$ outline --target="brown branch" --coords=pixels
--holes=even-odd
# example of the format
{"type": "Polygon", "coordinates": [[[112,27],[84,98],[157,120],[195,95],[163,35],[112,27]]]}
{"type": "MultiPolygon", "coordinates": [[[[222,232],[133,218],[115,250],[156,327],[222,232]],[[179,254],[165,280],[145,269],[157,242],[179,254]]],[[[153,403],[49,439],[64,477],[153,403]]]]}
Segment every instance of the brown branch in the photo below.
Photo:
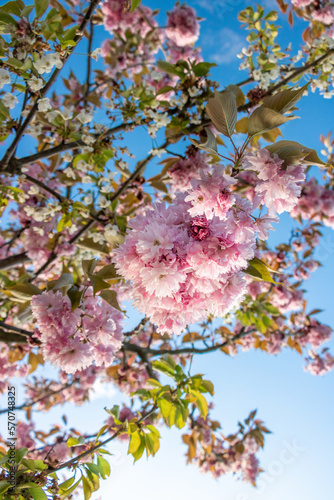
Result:
{"type": "Polygon", "coordinates": [[[15,332],[21,336],[26,337],[32,337],[33,334],[34,333],[27,330],[17,327],[8,324],[0,320],[0,327],[4,328],[3,329],[15,332]]]}
{"type": "Polygon", "coordinates": [[[93,38],[93,23],[91,18],[90,23],[90,33],[88,43],[88,47],[87,66],[86,87],[85,92],[82,100],[86,100],[88,95],[89,95],[90,84],[91,68],[91,53],[93,38]]]}
{"type": "MultiPolygon", "coordinates": [[[[85,143],[81,140],[61,144],[52,148],[47,149],[35,154],[20,158],[19,159],[15,158],[10,161],[13,166],[11,173],[18,172],[22,166],[38,161],[42,159],[46,159],[69,150],[75,150],[85,146],[85,143]]],[[[107,137],[118,132],[128,130],[126,129],[131,128],[137,124],[131,122],[127,122],[113,127],[106,132],[102,134],[103,137],[107,137]]],[[[97,140],[100,136],[96,136],[97,140]]]]}
{"type": "MultiPolygon", "coordinates": [[[[43,471],[43,474],[49,474],[58,471],[76,464],[79,460],[91,454],[98,449],[104,446],[115,439],[125,428],[126,424],[125,422],[111,437],[102,442],[97,444],[88,450],[85,451],[68,461],[56,467],[52,467],[43,471]]],[[[143,416],[137,421],[137,425],[142,422],[158,409],[158,407],[155,403],[152,408],[143,416]]]]}
{"type": "MultiPolygon", "coordinates": [[[[131,175],[109,199],[110,202],[112,202],[118,198],[126,189],[131,182],[139,175],[140,175],[147,164],[153,157],[152,153],[146,158],[138,163],[137,167],[131,175]]],[[[69,241],[70,245],[74,243],[89,229],[95,224],[96,220],[90,220],[87,224],[82,227],[69,241]]],[[[53,251],[48,259],[34,274],[34,279],[48,267],[57,257],[57,256],[53,251]]],[[[101,209],[96,215],[98,218],[103,212],[101,209]]],[[[164,148],[168,144],[168,140],[160,147],[164,148]]]]}
{"type": "MultiPolygon", "coordinates": [[[[273,94],[274,92],[278,90],[286,84],[293,80],[304,73],[308,70],[316,66],[324,61],[329,57],[334,54],[334,47],[327,52],[327,53],[310,63],[305,65],[298,68],[294,71],[288,76],[281,80],[276,84],[269,88],[267,92],[265,93],[264,98],[269,96],[273,94]]],[[[246,111],[255,105],[251,101],[238,107],[238,111],[243,112],[241,111],[246,111]]]]}
{"type": "Polygon", "coordinates": [[[26,252],[22,252],[22,253],[10,256],[0,260],[0,270],[4,270],[9,269],[17,265],[22,264],[29,261],[30,259],[27,254],[26,252]]]}
{"type": "Polygon", "coordinates": [[[32,183],[40,187],[44,190],[51,194],[61,203],[67,201],[67,198],[63,196],[59,193],[54,190],[39,180],[32,177],[30,175],[24,174],[26,179],[32,183]]]}
{"type": "MultiPolygon", "coordinates": [[[[71,387],[76,380],[73,380],[73,381],[65,383],[60,389],[52,391],[50,391],[46,393],[42,396],[40,396],[37,398],[27,402],[25,402],[18,406],[15,406],[15,411],[24,410],[43,400],[44,399],[57,394],[70,387],[71,387]]],[[[0,414],[7,413],[8,409],[2,409],[1,411],[0,409],[0,414]]]]}
{"type": "MultiPolygon", "coordinates": [[[[7,170],[11,173],[16,167],[16,162],[11,163],[11,159],[15,153],[16,148],[24,133],[30,123],[34,117],[38,109],[38,103],[40,99],[45,97],[45,96],[56,80],[62,68],[56,68],[45,86],[40,90],[39,97],[34,103],[25,120],[19,127],[16,132],[16,135],[13,141],[7,150],[1,162],[2,170],[7,170]]],[[[84,29],[91,18],[95,9],[101,0],[92,0],[80,25],[78,32],[74,38],[75,45],[69,47],[66,55],[63,60],[63,67],[73,52],[74,49],[82,38],[84,29]]]]}
{"type": "Polygon", "coordinates": [[[230,343],[235,341],[247,335],[256,331],[257,330],[252,330],[246,331],[243,329],[242,331],[231,338],[227,340],[220,344],[216,344],[212,346],[203,348],[197,348],[191,347],[187,348],[167,349],[158,349],[144,348],[126,341],[123,345],[124,350],[127,351],[134,352],[141,356],[142,354],[154,356],[157,356],[165,354],[175,355],[186,354],[204,354],[209,353],[228,346],[230,343]]]}

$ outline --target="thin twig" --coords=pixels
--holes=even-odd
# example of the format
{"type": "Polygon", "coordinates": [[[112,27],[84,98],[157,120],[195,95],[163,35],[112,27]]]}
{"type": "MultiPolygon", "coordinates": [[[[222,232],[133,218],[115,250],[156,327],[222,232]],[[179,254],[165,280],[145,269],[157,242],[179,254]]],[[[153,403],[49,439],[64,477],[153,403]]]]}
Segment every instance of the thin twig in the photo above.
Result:
{"type": "MultiPolygon", "coordinates": [[[[16,148],[20,140],[28,126],[33,119],[38,109],[38,103],[40,99],[45,97],[45,96],[56,80],[62,68],[56,68],[45,86],[40,90],[39,97],[34,103],[25,120],[18,129],[15,137],[5,154],[1,162],[2,171],[3,170],[13,171],[11,169],[16,167],[16,163],[11,164],[10,161],[15,153],[16,148]]],[[[63,60],[63,67],[77,45],[83,36],[83,32],[95,9],[101,0],[91,0],[90,4],[84,17],[74,38],[75,45],[69,47],[66,55],[63,60]]]]}

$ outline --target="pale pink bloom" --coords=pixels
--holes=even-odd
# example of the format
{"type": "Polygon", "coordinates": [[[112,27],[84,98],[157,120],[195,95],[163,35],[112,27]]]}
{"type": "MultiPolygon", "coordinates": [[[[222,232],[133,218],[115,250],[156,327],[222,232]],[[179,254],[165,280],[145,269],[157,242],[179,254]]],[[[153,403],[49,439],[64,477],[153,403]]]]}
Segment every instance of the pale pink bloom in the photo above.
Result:
{"type": "Polygon", "coordinates": [[[166,34],[169,39],[177,46],[182,47],[194,44],[197,40],[199,36],[199,24],[194,9],[184,4],[182,5],[176,5],[172,11],[168,15],[166,34]]]}
{"type": "Polygon", "coordinates": [[[321,8],[318,10],[314,10],[312,13],[312,17],[317,21],[324,23],[325,25],[329,25],[333,24],[334,20],[334,8],[331,6],[328,6],[321,8]]]}

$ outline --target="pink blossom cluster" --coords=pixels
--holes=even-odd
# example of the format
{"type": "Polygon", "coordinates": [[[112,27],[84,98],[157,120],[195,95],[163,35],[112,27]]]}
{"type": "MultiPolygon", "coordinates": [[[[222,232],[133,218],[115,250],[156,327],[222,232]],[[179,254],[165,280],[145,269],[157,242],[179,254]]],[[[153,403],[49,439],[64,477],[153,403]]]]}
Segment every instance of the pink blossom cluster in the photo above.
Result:
{"type": "Polygon", "coordinates": [[[325,225],[334,229],[334,191],[319,184],[315,178],[310,178],[303,186],[302,192],[297,204],[291,212],[291,217],[309,220],[316,222],[323,222],[325,225]]]}
{"type": "Polygon", "coordinates": [[[146,21],[141,11],[137,8],[134,12],[130,12],[129,7],[129,2],[126,0],[105,0],[103,3],[101,8],[103,16],[104,28],[112,34],[116,31],[124,34],[126,30],[128,30],[140,33],[143,38],[151,29],[150,22],[154,28],[158,25],[152,17],[152,10],[145,6],[140,7],[148,19],[149,19],[150,23],[146,21]]]}
{"type": "Polygon", "coordinates": [[[32,433],[35,432],[35,424],[32,422],[27,423],[19,421],[16,426],[16,446],[18,449],[23,448],[28,448],[29,452],[28,458],[36,460],[40,459],[44,460],[47,455],[47,461],[51,464],[55,464],[63,462],[70,456],[71,450],[64,441],[63,437],[59,436],[54,444],[41,447],[39,442],[32,437],[32,433]]]}
{"type": "Polygon", "coordinates": [[[276,153],[272,157],[267,149],[263,148],[258,150],[256,154],[249,154],[245,156],[242,167],[246,170],[256,171],[259,181],[255,188],[255,195],[254,204],[258,206],[263,205],[267,207],[269,216],[274,217],[276,213],[280,214],[286,211],[290,212],[297,203],[301,192],[301,185],[305,178],[304,167],[301,165],[289,165],[284,168],[283,165],[284,161],[279,158],[276,153]]]}
{"type": "Polygon", "coordinates": [[[305,371],[309,371],[312,375],[324,375],[330,371],[334,369],[334,357],[326,350],[324,350],[323,355],[317,354],[313,351],[308,351],[309,357],[306,359],[307,363],[305,367],[305,371]]]}
{"type": "Polygon", "coordinates": [[[41,342],[41,351],[45,359],[56,366],[61,368],[67,373],[73,373],[78,370],[82,370],[95,363],[96,366],[110,365],[113,361],[116,353],[121,348],[123,336],[121,326],[122,315],[108,304],[97,297],[93,297],[90,291],[85,295],[84,305],[72,311],[70,301],[67,295],[63,296],[61,292],[48,291],[33,297],[31,305],[33,316],[38,326],[37,336],[41,342]]]}
{"type": "Polygon", "coordinates": [[[124,393],[129,395],[137,390],[142,388],[146,388],[146,382],[149,377],[147,370],[144,364],[132,363],[130,364],[132,365],[120,366],[117,371],[113,378],[113,383],[124,393]]]}
{"type": "MultiPolygon", "coordinates": [[[[57,244],[51,244],[52,237],[56,230],[59,217],[49,204],[50,197],[49,193],[40,188],[35,195],[31,190],[33,183],[22,177],[18,181],[18,186],[26,195],[25,202],[12,209],[10,213],[12,217],[18,219],[23,229],[20,240],[29,258],[33,261],[34,265],[42,265],[48,258],[53,250],[58,256],[71,255],[75,250],[75,246],[68,243],[69,237],[69,233],[66,229],[58,235],[57,244]],[[39,220],[35,213],[43,213],[43,220],[39,220]],[[48,211],[49,215],[45,215],[48,211]]],[[[58,191],[63,187],[58,179],[53,177],[49,178],[49,170],[43,170],[39,164],[36,163],[26,166],[26,174],[54,190],[58,191]]]]}
{"type": "Polygon", "coordinates": [[[300,342],[302,345],[306,345],[308,342],[311,346],[313,350],[319,347],[324,343],[330,340],[332,331],[331,328],[326,325],[319,323],[316,319],[312,318],[310,320],[310,324],[304,327],[303,331],[305,331],[305,336],[301,337],[300,342]]]}
{"type": "Polygon", "coordinates": [[[101,47],[101,54],[105,59],[107,66],[106,74],[110,77],[115,78],[122,72],[126,70],[129,77],[141,72],[148,64],[155,63],[154,55],[158,50],[164,39],[164,31],[159,29],[151,9],[145,6],[130,13],[127,0],[106,0],[102,5],[102,10],[105,29],[110,32],[113,36],[112,40],[105,40],[101,47]],[[127,33],[131,33],[135,36],[129,37],[127,33]]]}
{"type": "Polygon", "coordinates": [[[249,434],[247,434],[241,438],[235,436],[235,439],[228,442],[221,439],[213,434],[209,419],[204,419],[200,417],[192,424],[198,434],[198,440],[202,447],[197,452],[194,461],[202,472],[211,473],[216,480],[221,476],[229,473],[238,474],[242,480],[254,484],[259,473],[259,462],[255,454],[259,451],[259,446],[255,439],[249,434]]]}
{"type": "Polygon", "coordinates": [[[323,23],[328,30],[327,32],[330,37],[334,38],[334,8],[333,4],[330,0],[326,0],[319,2],[315,0],[290,0],[293,6],[299,9],[306,9],[307,20],[311,15],[311,19],[317,22],[323,23]]]}
{"type": "Polygon", "coordinates": [[[246,290],[246,279],[241,271],[248,266],[248,260],[253,259],[256,243],[256,231],[263,231],[264,224],[268,228],[268,221],[259,220],[255,223],[251,215],[253,207],[250,202],[231,192],[230,185],[236,181],[225,175],[223,166],[216,166],[210,176],[202,171],[199,179],[191,180],[189,189],[182,194],[177,195],[173,204],[167,207],[163,203],[157,204],[144,215],[138,215],[129,222],[130,231],[126,237],[125,241],[115,252],[114,261],[121,274],[132,283],[131,293],[135,304],[139,311],[151,317],[152,322],[158,326],[158,332],[181,333],[187,324],[194,323],[204,319],[208,313],[218,316],[223,316],[238,305],[246,290]]]}
{"type": "Polygon", "coordinates": [[[283,314],[290,311],[296,311],[300,310],[303,306],[303,294],[302,290],[295,289],[282,285],[274,286],[273,293],[271,296],[271,304],[279,310],[283,314]]]}
{"type": "Polygon", "coordinates": [[[169,40],[178,47],[183,47],[194,44],[197,40],[199,36],[199,23],[196,16],[195,10],[191,7],[184,4],[180,5],[176,4],[173,10],[168,15],[166,34],[169,40]]]}
{"type": "Polygon", "coordinates": [[[185,158],[181,158],[176,161],[168,171],[168,174],[171,180],[172,191],[175,193],[178,192],[185,192],[190,186],[190,181],[193,179],[200,179],[200,173],[203,171],[208,171],[207,155],[193,146],[189,146],[186,151],[185,158]]]}
{"type": "Polygon", "coordinates": [[[291,2],[294,6],[298,8],[302,8],[310,5],[314,3],[314,0],[291,0],[291,2]]]}

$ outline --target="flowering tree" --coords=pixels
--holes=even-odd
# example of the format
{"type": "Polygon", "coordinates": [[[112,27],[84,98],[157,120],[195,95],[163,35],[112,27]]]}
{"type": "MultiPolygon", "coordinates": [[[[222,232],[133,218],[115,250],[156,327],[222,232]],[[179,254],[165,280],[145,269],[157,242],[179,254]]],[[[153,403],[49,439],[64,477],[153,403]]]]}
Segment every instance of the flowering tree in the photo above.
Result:
{"type": "Polygon", "coordinates": [[[294,14],[307,20],[302,49],[295,54],[291,48],[283,50],[277,42],[277,12],[248,7],[238,17],[248,32],[247,45],[240,54],[241,68],[249,73],[244,81],[222,88],[208,76],[213,64],[203,61],[197,42],[200,23],[193,8],[179,2],[166,16],[165,26],[157,25],[157,13],[136,0],[64,0],[35,0],[35,6],[12,0],[0,8],[1,167],[0,300],[0,391],[9,391],[9,410],[26,410],[27,421],[8,422],[8,434],[2,434],[0,499],[64,499],[81,487],[86,500],[99,488],[99,480],[110,474],[106,445],[114,439],[128,440],[133,460],[158,453],[161,425],[182,429],[188,460],[215,477],[230,473],[255,485],[260,469],[256,454],[269,431],[253,411],[231,436],[222,435],[220,423],[211,418],[213,383],[191,372],[192,357],[219,350],[225,355],[236,355],[239,350],[261,349],[271,355],[290,348],[306,356],[306,370],[320,376],[334,368],[334,358],[323,345],[331,336],[331,329],[316,319],[317,310],[309,311],[301,285],[320,264],[313,258],[324,225],[334,229],[333,139],[322,137],[328,162],[320,161],[316,151],[282,136],[280,126],[292,119],[297,102],[311,89],[328,98],[333,95],[334,36],[334,10],[331,2],[311,0],[278,1],[278,6],[293,25],[294,14]],[[47,432],[37,429],[31,414],[32,407],[42,412],[69,401],[78,406],[87,400],[96,381],[115,385],[132,398],[130,406],[107,408],[107,418],[88,436],[73,428],[69,434],[58,424],[47,432]],[[265,240],[284,211],[297,221],[289,240],[271,249],[265,240]],[[143,129],[152,139],[153,148],[138,159],[132,132],[143,129]],[[86,54],[85,78],[81,80],[71,57],[79,42],[86,54]],[[125,331],[124,320],[130,301],[143,316],[132,331],[125,331]],[[26,396],[23,403],[15,406],[12,379],[21,377],[26,396]],[[104,29],[105,39],[100,47],[94,47],[94,31],[104,29]],[[54,378],[44,377],[43,364],[53,365],[54,378]],[[148,178],[146,167],[152,161],[157,174],[148,178]]]}

